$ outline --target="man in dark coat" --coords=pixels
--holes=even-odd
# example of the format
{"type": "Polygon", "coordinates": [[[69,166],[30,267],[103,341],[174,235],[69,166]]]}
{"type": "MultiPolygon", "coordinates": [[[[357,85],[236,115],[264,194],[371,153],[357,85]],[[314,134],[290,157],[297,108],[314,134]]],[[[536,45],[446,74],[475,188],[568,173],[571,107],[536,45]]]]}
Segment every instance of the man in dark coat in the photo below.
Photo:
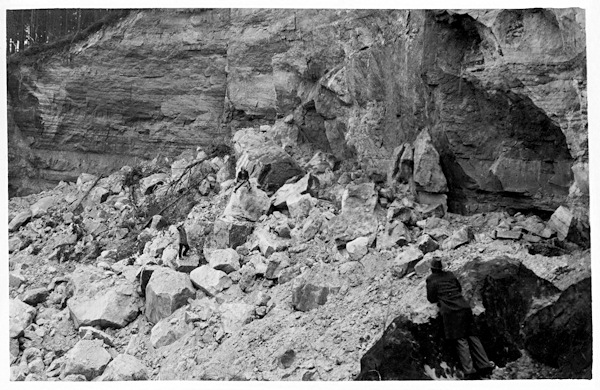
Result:
{"type": "Polygon", "coordinates": [[[426,279],[427,296],[428,302],[437,303],[441,314],[446,339],[455,341],[460,360],[466,377],[471,378],[475,377],[478,372],[484,375],[489,375],[495,366],[489,359],[479,339],[474,333],[473,318],[471,308],[462,295],[462,289],[459,282],[452,272],[443,271],[442,261],[438,258],[434,258],[431,264],[431,275],[426,279]],[[475,365],[477,371],[473,366],[473,361],[475,365]]]}
{"type": "Polygon", "coordinates": [[[179,248],[178,252],[179,258],[185,256],[190,248],[188,244],[187,238],[187,234],[183,225],[184,224],[178,224],[177,228],[179,235],[179,248]]]}

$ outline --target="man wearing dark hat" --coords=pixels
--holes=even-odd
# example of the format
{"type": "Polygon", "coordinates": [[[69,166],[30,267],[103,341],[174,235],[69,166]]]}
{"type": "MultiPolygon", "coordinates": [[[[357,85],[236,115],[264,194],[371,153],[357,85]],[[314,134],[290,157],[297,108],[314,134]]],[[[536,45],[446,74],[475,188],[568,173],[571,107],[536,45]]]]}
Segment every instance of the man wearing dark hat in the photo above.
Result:
{"type": "Polygon", "coordinates": [[[460,283],[452,272],[444,271],[441,259],[433,258],[431,265],[431,275],[426,279],[427,297],[428,301],[437,304],[440,309],[446,339],[455,340],[458,353],[466,378],[474,378],[478,376],[489,376],[495,365],[489,359],[478,337],[474,335],[473,318],[471,308],[462,295],[462,289],[460,283]],[[476,369],[472,366],[474,362],[476,369]]]}

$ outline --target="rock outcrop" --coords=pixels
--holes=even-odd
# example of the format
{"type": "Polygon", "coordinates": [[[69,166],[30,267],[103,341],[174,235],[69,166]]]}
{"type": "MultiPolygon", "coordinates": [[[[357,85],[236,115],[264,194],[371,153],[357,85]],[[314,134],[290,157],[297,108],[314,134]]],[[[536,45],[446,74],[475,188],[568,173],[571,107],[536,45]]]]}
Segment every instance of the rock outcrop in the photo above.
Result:
{"type": "Polygon", "coordinates": [[[449,209],[468,213],[483,212],[504,207],[550,211],[565,203],[584,215],[588,195],[587,95],[584,10],[570,9],[482,10],[271,10],[133,10],[124,19],[71,46],[66,53],[48,53],[43,61],[9,60],[9,142],[17,152],[10,155],[11,194],[35,191],[33,183],[40,176],[53,183],[76,178],[82,171],[100,173],[140,158],[150,158],[159,154],[175,156],[189,145],[207,146],[227,143],[234,132],[240,160],[266,189],[277,189],[289,177],[302,173],[294,159],[284,148],[326,152],[340,160],[354,159],[384,177],[396,160],[406,169],[415,163],[417,185],[442,190],[447,179],[449,209]],[[436,170],[435,184],[421,174],[420,168],[436,159],[438,153],[442,172],[436,170]],[[419,134],[429,134],[433,148],[409,147],[394,153],[395,148],[417,140],[419,134]]]}

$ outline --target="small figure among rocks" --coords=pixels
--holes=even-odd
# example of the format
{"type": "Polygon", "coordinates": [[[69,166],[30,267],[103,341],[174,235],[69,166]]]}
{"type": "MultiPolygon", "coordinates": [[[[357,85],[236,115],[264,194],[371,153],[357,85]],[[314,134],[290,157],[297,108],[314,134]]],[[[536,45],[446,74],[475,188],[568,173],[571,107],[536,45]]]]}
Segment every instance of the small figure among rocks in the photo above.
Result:
{"type": "Polygon", "coordinates": [[[462,288],[458,280],[452,272],[443,270],[442,259],[434,258],[431,264],[431,274],[426,280],[427,298],[429,302],[436,303],[440,309],[446,339],[455,341],[458,354],[466,379],[476,379],[490,376],[496,364],[489,360],[479,339],[476,335],[471,308],[462,295],[462,288]]]}
{"type": "Polygon", "coordinates": [[[237,183],[234,189],[234,194],[242,185],[247,185],[250,190],[251,187],[249,181],[249,175],[246,169],[242,168],[238,174],[236,178],[236,183],[237,183]]]}
{"type": "Polygon", "coordinates": [[[189,250],[190,248],[188,244],[187,235],[185,228],[184,229],[183,223],[181,223],[177,225],[177,229],[179,234],[179,245],[178,254],[179,258],[181,258],[185,256],[189,250]]]}

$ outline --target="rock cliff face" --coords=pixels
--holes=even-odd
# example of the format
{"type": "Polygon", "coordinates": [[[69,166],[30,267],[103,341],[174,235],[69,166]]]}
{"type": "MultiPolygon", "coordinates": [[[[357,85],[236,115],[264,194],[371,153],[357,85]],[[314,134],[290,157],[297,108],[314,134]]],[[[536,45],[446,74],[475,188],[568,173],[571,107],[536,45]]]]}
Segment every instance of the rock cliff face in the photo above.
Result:
{"type": "Polygon", "coordinates": [[[73,180],[82,172],[99,173],[160,154],[173,156],[196,146],[228,144],[236,129],[271,124],[293,134],[293,146],[332,153],[339,160],[355,160],[373,173],[386,174],[395,147],[412,141],[426,128],[440,156],[442,169],[447,180],[449,209],[470,214],[502,207],[550,211],[566,202],[581,216],[588,213],[587,91],[584,12],[580,9],[490,10],[326,10],[220,9],[216,10],[136,10],[112,27],[103,29],[65,51],[9,64],[9,170],[11,194],[23,194],[44,188],[43,180],[53,184],[60,180],[73,180]]]}

